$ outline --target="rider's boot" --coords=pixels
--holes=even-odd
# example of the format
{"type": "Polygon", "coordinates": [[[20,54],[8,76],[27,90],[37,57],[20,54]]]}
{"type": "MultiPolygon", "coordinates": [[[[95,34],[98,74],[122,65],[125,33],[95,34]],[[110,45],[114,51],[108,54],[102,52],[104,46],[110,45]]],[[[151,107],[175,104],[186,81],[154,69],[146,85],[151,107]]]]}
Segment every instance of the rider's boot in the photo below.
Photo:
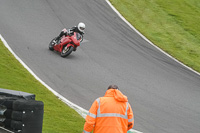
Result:
{"type": "Polygon", "coordinates": [[[63,32],[65,31],[61,31],[61,34],[60,32],[59,37],[58,35],[54,41],[56,44],[65,33],[63,32]]]}
{"type": "Polygon", "coordinates": [[[57,44],[58,41],[60,37],[56,37],[53,41],[54,45],[57,44]]]}
{"type": "Polygon", "coordinates": [[[56,37],[54,41],[57,43],[60,38],[60,36],[56,37]]]}

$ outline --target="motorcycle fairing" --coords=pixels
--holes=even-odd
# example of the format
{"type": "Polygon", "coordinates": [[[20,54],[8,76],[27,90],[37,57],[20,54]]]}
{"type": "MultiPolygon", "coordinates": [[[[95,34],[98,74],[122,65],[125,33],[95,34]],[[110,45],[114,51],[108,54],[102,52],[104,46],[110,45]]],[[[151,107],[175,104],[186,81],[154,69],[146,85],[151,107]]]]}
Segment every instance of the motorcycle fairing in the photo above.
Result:
{"type": "Polygon", "coordinates": [[[60,44],[59,44],[55,46],[54,47],[55,50],[61,52],[63,48],[63,46],[71,42],[71,39],[68,37],[64,37],[62,38],[61,39],[60,44]]]}
{"type": "Polygon", "coordinates": [[[59,51],[57,52],[62,52],[63,47],[67,44],[67,47],[70,47],[71,46],[75,48],[79,46],[80,46],[81,35],[79,33],[75,32],[74,31],[73,35],[69,36],[70,35],[66,36],[63,36],[59,42],[60,42],[60,43],[54,46],[54,50],[59,51]]]}

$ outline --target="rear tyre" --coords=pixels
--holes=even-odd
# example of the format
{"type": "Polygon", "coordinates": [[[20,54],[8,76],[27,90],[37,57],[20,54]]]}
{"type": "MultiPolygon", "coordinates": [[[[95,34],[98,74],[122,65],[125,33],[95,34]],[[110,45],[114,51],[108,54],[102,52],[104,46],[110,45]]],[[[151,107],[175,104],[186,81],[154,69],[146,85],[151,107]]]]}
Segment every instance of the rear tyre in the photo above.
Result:
{"type": "Polygon", "coordinates": [[[53,46],[56,44],[53,42],[56,38],[54,38],[49,44],[49,50],[53,51],[54,50],[53,46]]]}
{"type": "Polygon", "coordinates": [[[70,53],[71,55],[71,53],[74,49],[75,48],[71,46],[69,47],[66,46],[68,45],[64,46],[61,53],[61,57],[65,57],[69,55],[70,53]]]}

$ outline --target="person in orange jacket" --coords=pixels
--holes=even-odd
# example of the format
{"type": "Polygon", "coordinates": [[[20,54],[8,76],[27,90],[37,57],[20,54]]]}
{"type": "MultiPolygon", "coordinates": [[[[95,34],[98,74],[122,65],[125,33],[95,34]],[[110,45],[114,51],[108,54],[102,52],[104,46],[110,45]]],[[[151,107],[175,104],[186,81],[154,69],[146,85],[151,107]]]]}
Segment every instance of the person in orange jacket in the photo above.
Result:
{"type": "Polygon", "coordinates": [[[121,93],[116,85],[110,85],[107,90],[104,97],[97,98],[93,103],[86,117],[86,121],[84,125],[84,129],[83,133],[91,133],[93,129],[93,133],[125,133],[134,126],[134,118],[131,106],[130,105],[126,96],[121,93]]]}

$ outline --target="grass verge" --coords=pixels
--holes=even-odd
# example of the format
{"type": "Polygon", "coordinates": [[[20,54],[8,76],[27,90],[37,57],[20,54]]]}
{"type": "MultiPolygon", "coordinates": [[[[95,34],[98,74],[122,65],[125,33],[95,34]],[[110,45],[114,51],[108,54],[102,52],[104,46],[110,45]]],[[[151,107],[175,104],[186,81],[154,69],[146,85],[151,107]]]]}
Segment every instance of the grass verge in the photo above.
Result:
{"type": "Polygon", "coordinates": [[[112,4],[122,15],[124,17],[139,31],[156,45],[183,63],[200,73],[200,24],[199,26],[200,20],[200,1],[198,0],[140,0],[109,0],[112,4]]]}
{"type": "Polygon", "coordinates": [[[75,111],[62,102],[45,87],[30,74],[15,58],[8,50],[0,40],[0,88],[1,88],[20,91],[31,93],[36,95],[36,100],[45,102],[44,103],[44,110],[43,129],[43,133],[76,133],[81,132],[83,131],[84,119],[75,111]]]}

